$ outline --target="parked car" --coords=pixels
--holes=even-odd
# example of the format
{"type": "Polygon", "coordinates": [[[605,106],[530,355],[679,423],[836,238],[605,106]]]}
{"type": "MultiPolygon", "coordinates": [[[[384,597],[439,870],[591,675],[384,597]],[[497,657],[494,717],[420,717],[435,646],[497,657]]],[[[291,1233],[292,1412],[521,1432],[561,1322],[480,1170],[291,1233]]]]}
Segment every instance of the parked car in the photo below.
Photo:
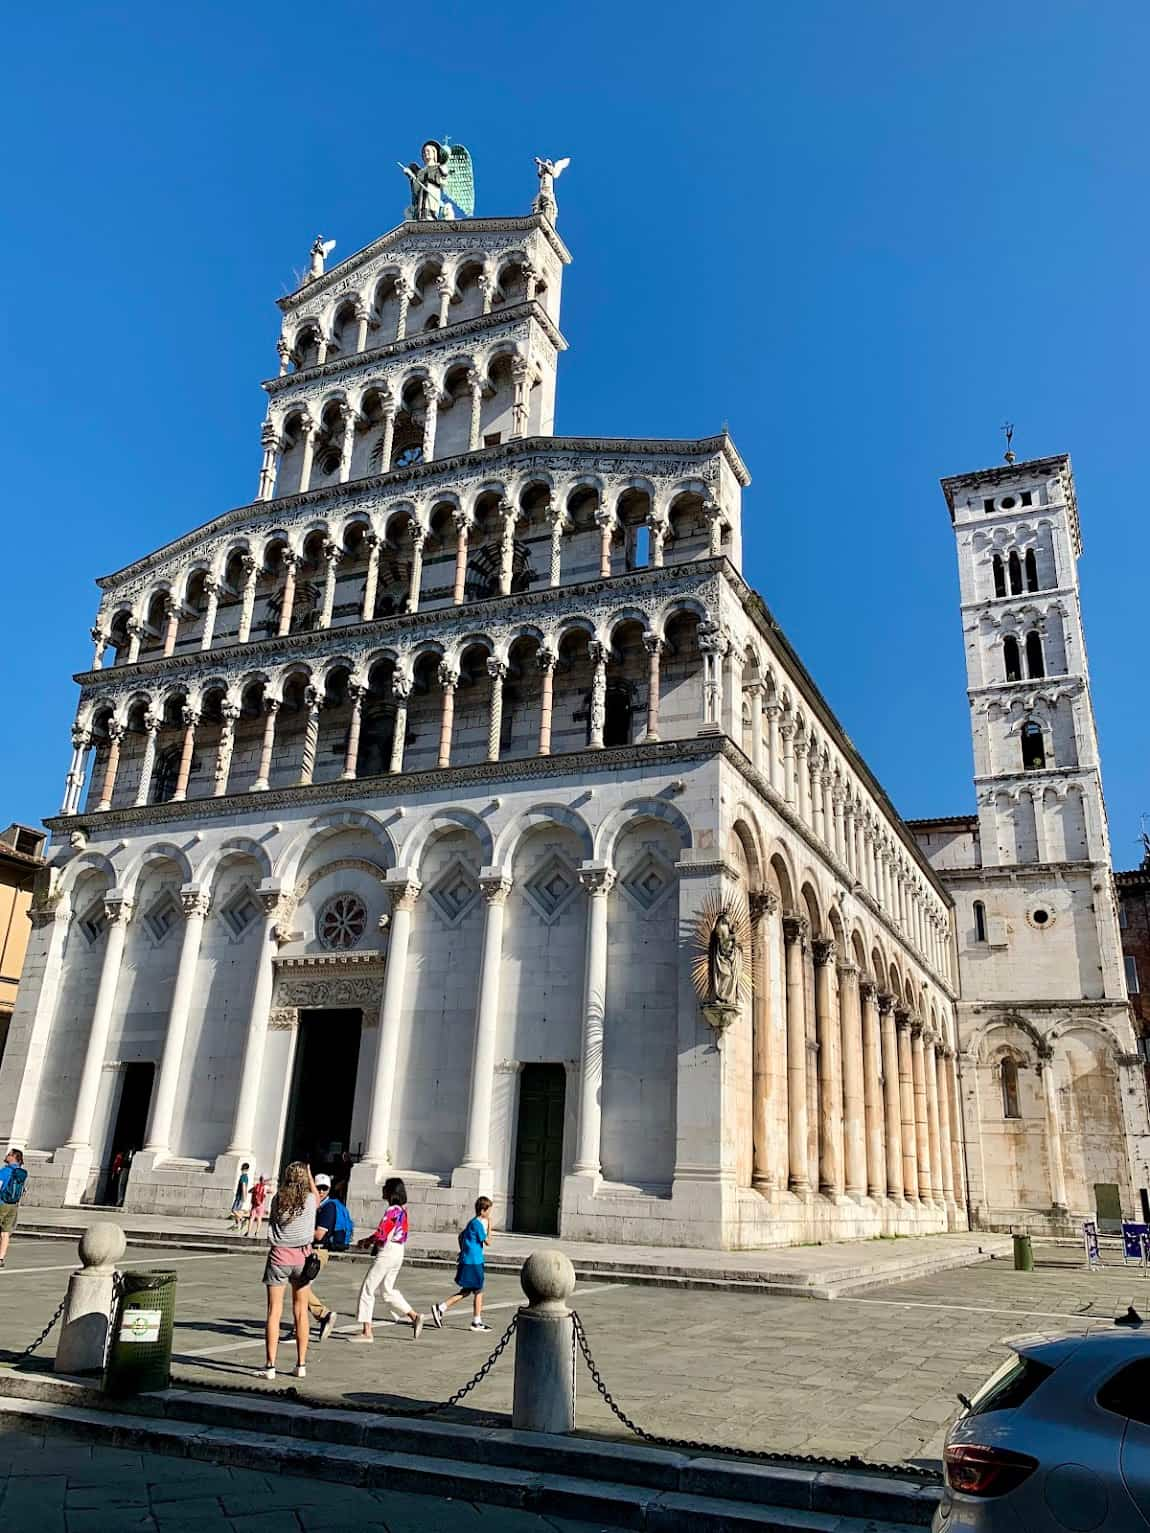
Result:
{"type": "Polygon", "coordinates": [[[1011,1354],[969,1401],[960,1396],[963,1409],[946,1436],[945,1486],[932,1533],[1089,1533],[1150,1533],[1150,1325],[1139,1327],[1135,1321],[1081,1334],[1034,1335],[1010,1340],[1011,1354]]]}

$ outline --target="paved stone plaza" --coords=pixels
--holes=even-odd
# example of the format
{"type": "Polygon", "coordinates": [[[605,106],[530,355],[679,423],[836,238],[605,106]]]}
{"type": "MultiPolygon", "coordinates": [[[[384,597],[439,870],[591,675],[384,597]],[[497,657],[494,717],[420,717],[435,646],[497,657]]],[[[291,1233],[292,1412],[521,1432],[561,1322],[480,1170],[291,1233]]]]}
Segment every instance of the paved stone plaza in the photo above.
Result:
{"type": "MultiPolygon", "coordinates": [[[[726,1445],[831,1455],[856,1453],[875,1461],[936,1459],[957,1392],[977,1386],[1003,1355],[1003,1339],[1023,1332],[1110,1321],[1116,1299],[1145,1291],[1150,1311],[1150,1283],[1109,1255],[1103,1273],[1085,1272],[1076,1247],[1039,1247],[1040,1270],[1028,1275],[996,1261],[829,1302],[737,1292],[685,1292],[595,1280],[580,1286],[575,1298],[606,1381],[621,1405],[651,1431],[726,1445]]],[[[374,1348],[349,1346],[342,1334],[364,1267],[348,1259],[331,1263],[319,1289],[341,1314],[338,1333],[310,1353],[306,1392],[329,1400],[430,1402],[447,1396],[480,1365],[522,1298],[516,1278],[493,1274],[487,1287],[491,1335],[471,1335],[461,1305],[442,1334],[429,1327],[417,1345],[406,1328],[379,1324],[374,1348]]],[[[276,1387],[253,1377],[262,1356],[261,1252],[219,1255],[135,1249],[123,1265],[173,1268],[179,1273],[176,1375],[183,1379],[270,1389],[276,1387]]],[[[0,1281],[0,1355],[15,1352],[37,1333],[62,1295],[72,1263],[70,1244],[28,1239],[16,1242],[0,1281]]],[[[512,1370],[508,1354],[457,1414],[460,1420],[489,1422],[510,1410],[512,1370]]],[[[422,1309],[451,1289],[444,1271],[409,1268],[401,1279],[407,1297],[422,1309]]],[[[620,1431],[584,1374],[580,1379],[578,1426],[608,1435],[620,1431]]],[[[281,1366],[292,1366],[294,1346],[281,1351],[281,1366]]]]}

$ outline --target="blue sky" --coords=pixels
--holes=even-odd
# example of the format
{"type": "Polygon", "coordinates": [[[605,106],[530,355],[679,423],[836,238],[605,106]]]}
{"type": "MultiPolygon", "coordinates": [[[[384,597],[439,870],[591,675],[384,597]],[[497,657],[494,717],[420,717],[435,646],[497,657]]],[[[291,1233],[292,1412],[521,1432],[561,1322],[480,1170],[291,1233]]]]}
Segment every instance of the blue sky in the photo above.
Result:
{"type": "Polygon", "coordinates": [[[255,494],[264,399],[257,383],[275,370],[276,297],[291,287],[316,232],[336,238],[343,257],[399,221],[406,197],[394,160],[413,158],[426,135],[447,133],[474,153],[480,213],[527,212],[536,153],[574,158],[560,185],[561,231],[575,258],[565,281],[559,431],[700,437],[727,422],[755,479],[744,500],[746,569],[900,811],[911,817],[972,809],[971,762],[953,543],[938,477],[996,462],[1003,419],[1016,421],[1020,456],[1072,452],[1082,513],[1084,609],[1117,864],[1135,864],[1150,730],[1137,617],[1144,612],[1147,299],[1144,80],[1150,12],[1132,0],[927,6],[842,0],[622,4],[559,0],[544,11],[447,3],[401,9],[205,1],[193,8],[144,5],[26,7],[7,21],[9,60],[0,125],[11,151],[2,214],[12,296],[5,308],[10,386],[0,434],[9,485],[2,683],[8,747],[0,758],[0,823],[55,812],[61,796],[76,690],[69,676],[89,662],[94,579],[255,494]]]}

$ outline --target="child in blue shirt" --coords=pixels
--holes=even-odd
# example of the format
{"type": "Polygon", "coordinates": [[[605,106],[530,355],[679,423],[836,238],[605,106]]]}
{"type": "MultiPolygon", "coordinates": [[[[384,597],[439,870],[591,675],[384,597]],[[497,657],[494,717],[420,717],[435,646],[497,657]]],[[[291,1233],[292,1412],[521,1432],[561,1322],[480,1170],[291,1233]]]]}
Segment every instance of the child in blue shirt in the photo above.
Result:
{"type": "Polygon", "coordinates": [[[441,1329],[446,1311],[466,1297],[473,1297],[473,1317],[470,1327],[472,1331],[485,1332],[491,1329],[482,1319],[483,1293],[485,1278],[485,1247],[489,1238],[491,1198],[481,1197],[475,1202],[475,1215],[460,1233],[458,1239],[460,1253],[455,1279],[458,1291],[442,1303],[431,1305],[432,1322],[441,1329]]]}

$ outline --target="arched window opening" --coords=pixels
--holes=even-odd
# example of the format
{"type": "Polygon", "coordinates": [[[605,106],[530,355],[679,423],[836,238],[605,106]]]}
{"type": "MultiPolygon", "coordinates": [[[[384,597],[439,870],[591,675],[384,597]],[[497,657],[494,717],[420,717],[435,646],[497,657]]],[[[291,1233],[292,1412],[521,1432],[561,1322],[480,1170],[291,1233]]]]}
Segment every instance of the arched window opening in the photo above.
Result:
{"type": "Polygon", "coordinates": [[[1003,640],[1003,650],[1005,669],[1005,678],[1009,683],[1021,680],[1022,676],[1019,647],[1017,639],[1011,635],[1006,635],[1003,640]]]}
{"type": "Polygon", "coordinates": [[[1021,733],[1022,758],[1024,770],[1042,769],[1046,764],[1045,747],[1041,727],[1035,723],[1029,722],[1023,726],[1021,733]]]}
{"type": "Polygon", "coordinates": [[[1036,556],[1033,549],[1028,549],[1025,555],[1025,566],[1026,588],[1029,592],[1039,590],[1036,556]]]}
{"type": "Polygon", "coordinates": [[[650,562],[650,529],[646,524],[642,524],[634,529],[630,567],[635,569],[646,568],[650,562]]]}
{"type": "Polygon", "coordinates": [[[608,681],[605,703],[604,744],[607,747],[631,744],[632,735],[632,706],[629,689],[625,683],[608,681]]]}
{"type": "Polygon", "coordinates": [[[1000,1066],[1000,1079],[1004,1119],[1020,1119],[1022,1115],[1020,1107],[1017,1063],[1013,1058],[1003,1057],[1000,1066]]]}
{"type": "Polygon", "coordinates": [[[1009,581],[1010,593],[1016,595],[1022,593],[1023,587],[1021,563],[1017,552],[1011,552],[1008,561],[1009,581]]]}
{"type": "Polygon", "coordinates": [[[975,940],[979,943],[985,943],[987,939],[986,912],[984,902],[975,900],[973,907],[975,930],[975,940]]]}
{"type": "Polygon", "coordinates": [[[1044,660],[1042,643],[1040,635],[1036,631],[1032,631],[1026,635],[1026,655],[1028,675],[1032,679],[1042,678],[1045,674],[1044,660]]]}
{"type": "Polygon", "coordinates": [[[1003,597],[1007,594],[1006,589],[1005,569],[1000,555],[994,554],[992,562],[994,591],[995,597],[1003,597]]]}

